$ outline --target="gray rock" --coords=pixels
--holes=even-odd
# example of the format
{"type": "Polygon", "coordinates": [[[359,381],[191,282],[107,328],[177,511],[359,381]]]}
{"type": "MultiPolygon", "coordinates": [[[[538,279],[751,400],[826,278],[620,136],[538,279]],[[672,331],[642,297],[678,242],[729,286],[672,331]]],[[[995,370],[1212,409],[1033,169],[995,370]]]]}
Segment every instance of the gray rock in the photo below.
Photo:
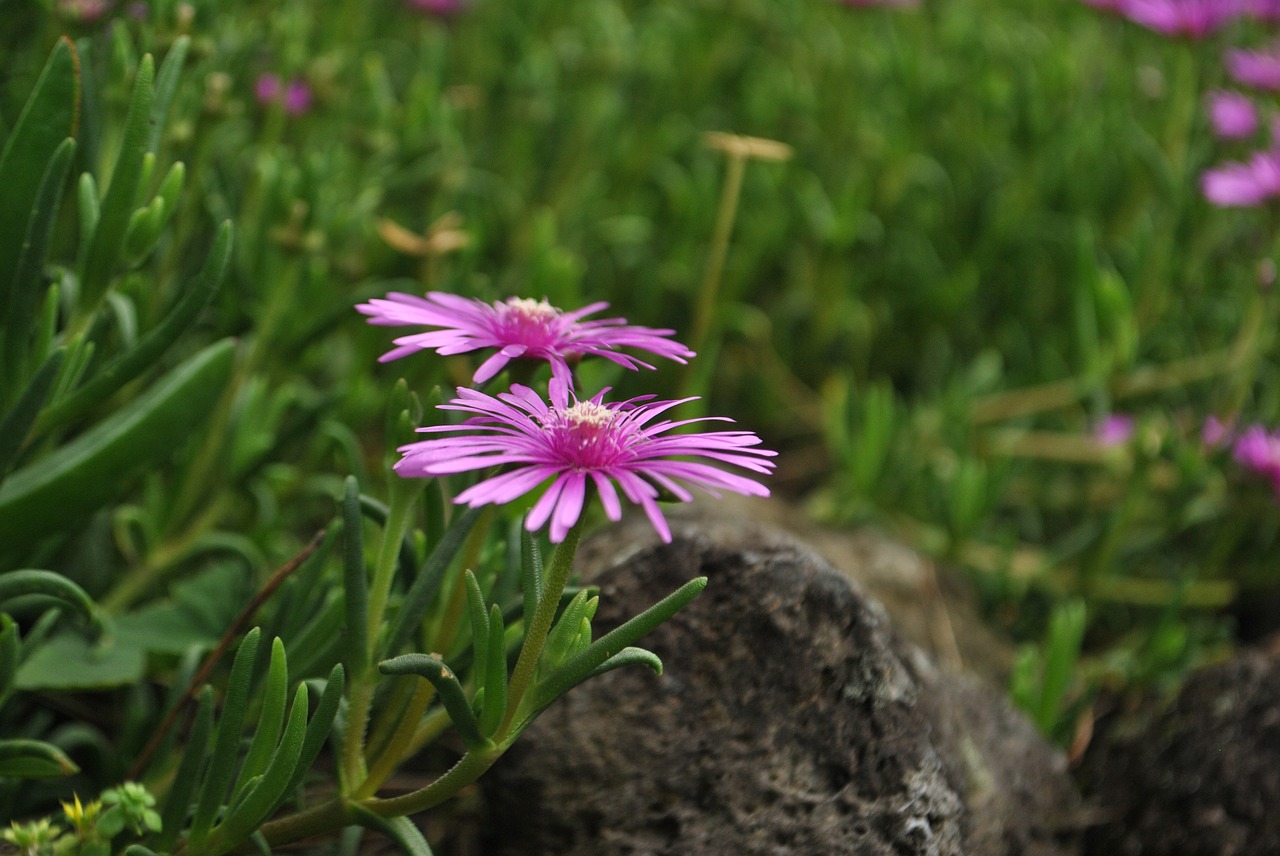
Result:
{"type": "Polygon", "coordinates": [[[688,518],[674,522],[674,543],[665,546],[629,527],[611,530],[582,552],[603,592],[596,625],[601,634],[698,574],[710,577],[709,587],[689,608],[641,643],[662,656],[667,672],[660,678],[640,669],[619,670],[589,682],[552,705],[482,781],[489,810],[487,854],[617,855],[884,854],[1074,854],[1069,832],[1078,802],[1062,761],[1007,704],[1000,692],[938,670],[921,650],[898,636],[880,605],[814,553],[756,525],[688,518]]]}
{"type": "Polygon", "coordinates": [[[1280,655],[1248,649],[1227,662],[1198,671],[1189,678],[1172,703],[1143,718],[1129,717],[1098,735],[1085,765],[1094,780],[1094,799],[1104,810],[1102,821],[1089,832],[1086,851],[1099,856],[1271,856],[1280,852],[1280,655]]]}

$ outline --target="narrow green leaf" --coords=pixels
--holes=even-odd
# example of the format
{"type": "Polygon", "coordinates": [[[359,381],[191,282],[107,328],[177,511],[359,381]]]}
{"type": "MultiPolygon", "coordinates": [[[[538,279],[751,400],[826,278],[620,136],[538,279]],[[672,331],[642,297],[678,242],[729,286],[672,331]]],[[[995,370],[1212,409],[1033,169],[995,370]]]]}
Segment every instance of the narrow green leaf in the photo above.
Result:
{"type": "Polygon", "coordinates": [[[61,777],[76,774],[80,770],[63,751],[57,747],[45,742],[25,739],[0,740],[0,777],[8,777],[25,779],[61,777]]]}
{"type": "Polygon", "coordinates": [[[196,713],[191,730],[185,742],[185,749],[165,801],[162,813],[162,830],[153,842],[156,849],[162,852],[171,851],[185,825],[200,774],[206,760],[213,728],[213,688],[207,685],[202,688],[198,698],[196,713]]]}
{"type": "Polygon", "coordinates": [[[266,683],[261,694],[262,705],[250,747],[243,763],[231,798],[233,803],[240,794],[242,784],[251,778],[265,773],[284,725],[285,707],[288,700],[288,671],[287,658],[282,640],[273,638],[266,683]]]}
{"type": "Polygon", "coordinates": [[[49,393],[63,361],[65,350],[60,348],[53,352],[37,372],[15,404],[0,420],[0,484],[4,481],[31,429],[49,393]]]}
{"type": "Polygon", "coordinates": [[[236,769],[237,752],[250,692],[260,634],[260,629],[255,627],[246,634],[241,643],[234,660],[207,774],[202,785],[190,829],[190,845],[197,851],[208,835],[218,810],[223,804],[236,769]]]}
{"type": "Polygon", "coordinates": [[[41,415],[36,428],[41,431],[75,419],[105,399],[156,362],[189,328],[199,313],[210,301],[224,280],[232,250],[233,230],[230,222],[223,222],[203,267],[184,289],[182,295],[162,321],[141,337],[135,346],[106,365],[88,382],[63,399],[56,402],[41,415]]]}
{"type": "Polygon", "coordinates": [[[379,832],[390,839],[408,856],[434,856],[431,848],[419,829],[409,817],[384,818],[355,803],[353,812],[358,823],[368,829],[379,832]]]}
{"type": "Polygon", "coordinates": [[[66,138],[75,136],[79,96],[78,61],[72,42],[64,37],[58,41],[0,153],[0,188],[4,188],[4,204],[0,206],[0,288],[13,281],[22,243],[28,232],[28,223],[50,156],[66,138]]]}
{"type": "Polygon", "coordinates": [[[74,139],[67,138],[57,147],[49,161],[38,186],[20,248],[15,258],[7,289],[0,287],[0,327],[4,332],[6,350],[4,357],[8,365],[18,365],[28,341],[32,320],[44,280],[44,267],[64,189],[76,147],[74,139]]]}
{"type": "Polygon", "coordinates": [[[587,678],[592,678],[615,669],[631,665],[643,665],[648,667],[657,675],[662,675],[663,667],[661,660],[653,653],[645,649],[637,647],[628,647],[607,660],[589,674],[587,678]]]}
{"type": "Polygon", "coordinates": [[[479,727],[463,689],[457,677],[439,657],[420,653],[402,655],[379,663],[379,670],[389,675],[415,675],[426,679],[433,684],[451,720],[468,748],[482,747],[489,742],[480,735],[479,727]]]}
{"type": "Polygon", "coordinates": [[[369,612],[368,577],[365,562],[358,485],[354,477],[350,476],[346,479],[342,507],[344,534],[344,584],[346,629],[345,658],[347,667],[353,675],[362,675],[368,665],[369,651],[369,612]]]}
{"type": "Polygon", "coordinates": [[[167,219],[168,212],[163,197],[156,196],[146,207],[137,209],[131,214],[125,233],[122,253],[125,263],[131,267],[137,267],[155,247],[167,219]]]}
{"type": "Polygon", "coordinates": [[[79,219],[79,233],[77,258],[86,258],[100,218],[100,207],[97,183],[91,173],[82,173],[77,184],[77,199],[79,219]]]}
{"type": "Polygon", "coordinates": [[[151,129],[147,147],[150,152],[158,152],[171,105],[177,87],[190,45],[190,36],[183,35],[175,40],[169,50],[156,75],[152,108],[150,120],[151,129]]]}
{"type": "Polygon", "coordinates": [[[484,598],[476,578],[469,568],[463,572],[468,604],[468,613],[472,631],[473,662],[478,669],[486,663],[489,638],[489,623],[484,598]]]}
{"type": "Polygon", "coordinates": [[[229,339],[213,344],[174,369],[136,400],[53,454],[13,473],[0,487],[0,542],[9,545],[27,544],[67,526],[117,497],[126,478],[145,467],[152,467],[187,439],[189,432],[202,425],[230,377],[234,359],[234,342],[229,339]]]}
{"type": "Polygon", "coordinates": [[[699,577],[692,580],[673,593],[602,637],[540,682],[537,688],[532,713],[539,711],[552,701],[587,678],[599,667],[643,636],[669,619],[690,602],[704,589],[707,583],[707,577],[699,577]]]}
{"type": "Polygon", "coordinates": [[[13,686],[18,666],[21,643],[21,637],[17,625],[9,615],[0,613],[0,705],[2,705],[13,686]]]}
{"type": "Polygon", "coordinates": [[[536,613],[542,591],[544,566],[539,545],[532,533],[522,526],[521,531],[521,581],[524,609],[523,618],[526,629],[532,617],[536,613]]]}
{"type": "Polygon", "coordinates": [[[587,590],[580,590],[565,608],[547,638],[540,658],[541,668],[549,670],[559,665],[563,659],[570,654],[572,644],[579,634],[583,619],[593,615],[599,598],[590,598],[587,590]]]}
{"type": "Polygon", "coordinates": [[[244,798],[225,818],[213,834],[217,845],[211,848],[214,853],[224,853],[240,844],[277,808],[287,792],[288,785],[298,764],[305,740],[309,697],[306,683],[299,685],[294,695],[287,726],[259,780],[251,791],[246,790],[244,798]]]}
{"type": "Polygon", "coordinates": [[[421,572],[417,575],[392,623],[388,647],[384,650],[391,652],[401,649],[411,639],[424,618],[433,598],[438,590],[446,570],[484,508],[465,508],[454,516],[441,539],[432,551],[421,572]]]}
{"type": "Polygon", "coordinates": [[[96,623],[98,619],[93,601],[81,587],[61,574],[46,570],[24,569],[0,573],[0,607],[14,598],[36,595],[53,599],[75,611],[88,620],[96,623]]]}
{"type": "Polygon", "coordinates": [[[292,793],[300,786],[305,775],[318,756],[333,727],[345,689],[344,671],[341,664],[337,664],[332,669],[326,682],[316,709],[309,722],[297,762],[284,791],[285,796],[292,793]]]}
{"type": "MultiPolygon", "coordinates": [[[[402,540],[398,557],[399,572],[405,580],[411,580],[416,577],[417,565],[417,557],[413,542],[413,534],[411,528],[402,540]]],[[[370,496],[361,494],[360,499],[360,507],[362,512],[366,517],[380,526],[385,526],[389,515],[389,509],[387,505],[370,496]]]]}
{"type": "Polygon", "coordinates": [[[490,737],[496,732],[506,714],[508,681],[507,658],[505,643],[505,629],[500,606],[493,604],[489,616],[489,637],[486,661],[478,661],[478,668],[483,668],[484,702],[479,719],[480,730],[483,736],[490,737]]]}
{"type": "Polygon", "coordinates": [[[81,311],[87,314],[94,310],[104,295],[114,273],[131,213],[134,207],[148,144],[153,96],[154,61],[149,54],[144,56],[137,69],[121,147],[101,207],[100,217],[87,255],[81,267],[81,311]]]}

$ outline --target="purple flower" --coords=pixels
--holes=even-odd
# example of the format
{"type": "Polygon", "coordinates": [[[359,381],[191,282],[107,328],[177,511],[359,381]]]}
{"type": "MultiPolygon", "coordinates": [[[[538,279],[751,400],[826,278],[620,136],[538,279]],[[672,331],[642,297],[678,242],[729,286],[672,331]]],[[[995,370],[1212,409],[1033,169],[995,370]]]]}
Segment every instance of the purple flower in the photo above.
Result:
{"type": "Polygon", "coordinates": [[[1201,430],[1201,439],[1205,446],[1216,449],[1226,447],[1234,441],[1234,421],[1224,423],[1217,417],[1211,415],[1204,420],[1201,430]]]}
{"type": "Polygon", "coordinates": [[[621,318],[582,321],[585,317],[608,307],[601,301],[567,313],[542,300],[515,298],[489,304],[479,300],[433,291],[422,298],[397,292],[355,307],[370,317],[370,324],[388,326],[419,325],[440,328],[395,339],[396,348],[378,358],[382,363],[430,348],[445,356],[489,348],[499,349],[476,369],[473,382],[479,385],[497,375],[511,359],[523,358],[549,361],[556,376],[564,382],[568,375],[567,359],[590,355],[603,357],[631,370],[652,365],[614,350],[619,347],[635,347],[684,364],[695,353],[668,338],[674,331],[629,325],[621,318]]]}
{"type": "Polygon", "coordinates": [[[258,77],[255,86],[255,95],[258,101],[265,106],[280,104],[287,115],[294,116],[304,115],[310,109],[312,101],[311,89],[303,79],[294,79],[285,84],[277,74],[265,73],[258,77]]]}
{"type": "Polygon", "coordinates": [[[312,99],[311,90],[305,81],[295,79],[287,85],[283,99],[283,106],[286,113],[292,116],[304,115],[310,108],[312,99]]]}
{"type": "Polygon", "coordinates": [[[554,377],[550,384],[550,405],[531,389],[517,384],[496,397],[472,389],[458,388],[458,397],[439,408],[473,414],[461,424],[419,428],[424,433],[456,433],[452,436],[407,444],[398,450],[404,455],[394,468],[402,477],[432,477],[502,466],[507,469],[461,492],[454,501],[474,506],[512,502],[550,481],[527,515],[525,526],[532,532],[550,522],[550,539],[559,544],[580,517],[589,488],[593,486],[609,519],[617,521],[622,514],[618,488],[627,500],[642,507],[661,537],[669,543],[672,534],[656,500],[664,491],[686,503],[693,498],[683,482],[717,496],[717,490],[767,497],[769,490],[754,479],[722,470],[718,465],[729,464],[761,475],[772,471],[775,452],[757,448],[760,439],[750,431],[670,432],[701,420],[656,420],[664,412],[686,401],[651,401],[649,396],[622,402],[604,403],[605,390],[587,400],[578,400],[568,385],[554,377]]]}
{"type": "Polygon", "coordinates": [[[1206,198],[1215,205],[1226,207],[1247,207],[1258,206],[1269,199],[1280,195],[1280,150],[1256,151],[1248,162],[1231,162],[1207,171],[1201,175],[1201,188],[1206,198]]]}
{"type": "Polygon", "coordinates": [[[1093,435],[1100,445],[1107,447],[1117,446],[1128,442],[1132,437],[1135,425],[1135,421],[1132,416],[1121,414],[1109,414],[1094,427],[1093,435]]]}
{"type": "Polygon", "coordinates": [[[1243,432],[1235,442],[1233,456],[1237,461],[1270,481],[1278,496],[1280,496],[1280,434],[1268,432],[1261,425],[1254,425],[1243,432]]]}
{"type": "Polygon", "coordinates": [[[1232,49],[1226,52],[1224,63],[1230,77],[1240,84],[1264,90],[1280,90],[1280,47],[1274,45],[1268,49],[1260,50],[1232,49]]]}
{"type": "Polygon", "coordinates": [[[1208,110],[1211,124],[1216,135],[1225,139],[1240,139],[1249,137],[1257,131],[1259,124],[1258,114],[1254,104],[1248,97],[1238,92],[1222,90],[1216,90],[1208,95],[1208,110]]]}
{"type": "Polygon", "coordinates": [[[1138,24],[1166,36],[1186,36],[1193,39],[1202,39],[1228,22],[1243,15],[1245,11],[1243,3],[1238,0],[1121,0],[1117,5],[1118,12],[1138,24]]]}

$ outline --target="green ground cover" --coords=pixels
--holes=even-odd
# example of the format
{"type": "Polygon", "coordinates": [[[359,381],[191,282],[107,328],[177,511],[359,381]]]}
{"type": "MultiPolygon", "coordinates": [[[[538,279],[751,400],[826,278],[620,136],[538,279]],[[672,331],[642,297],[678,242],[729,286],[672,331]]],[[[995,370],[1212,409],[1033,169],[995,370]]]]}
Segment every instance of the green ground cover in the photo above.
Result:
{"type": "MultiPolygon", "coordinates": [[[[583,365],[581,386],[615,385],[622,395],[701,395],[704,413],[727,414],[781,452],[773,492],[840,526],[872,521],[972,575],[994,624],[1023,644],[1012,690],[1050,735],[1067,742],[1095,693],[1162,687],[1243,639],[1274,630],[1261,607],[1280,595],[1274,562],[1280,506],[1270,484],[1200,438],[1205,418],[1280,424],[1274,325],[1274,209],[1217,209],[1200,196],[1199,173],[1233,151],[1209,133],[1202,98],[1222,81],[1221,48],[1258,34],[1244,22],[1205,42],[1171,41],[1072,1],[967,0],[908,9],[853,8],[825,0],[691,0],[681,3],[482,0],[444,19],[395,2],[151,2],[84,20],[68,2],[0,4],[0,137],[17,139],[23,108],[52,52],[75,70],[77,108],[50,118],[49,140],[74,134],[61,182],[39,189],[45,166],[1,192],[33,203],[0,225],[1,275],[18,269],[28,209],[46,200],[49,252],[28,271],[29,297],[0,305],[0,413],[21,415],[25,394],[47,386],[21,435],[0,445],[0,570],[49,567],[77,583],[120,628],[113,657],[39,678],[40,664],[81,662],[90,643],[16,612],[27,645],[1,720],[4,735],[50,741],[77,757],[82,795],[119,782],[166,706],[140,679],[177,687],[266,580],[333,518],[348,475],[386,502],[388,437],[404,437],[387,405],[398,377],[424,397],[469,379],[469,359],[376,361],[392,338],[352,309],[391,291],[542,298],[567,309],[602,299],[635,324],[674,328],[700,359],[641,374],[583,365]],[[264,74],[307,87],[305,110],[258,97],[264,74]],[[1136,417],[1131,439],[1101,444],[1093,428],[1115,412],[1136,417]],[[92,688],[110,698],[108,722],[87,714],[75,693],[92,688]],[[174,334],[126,371],[117,364],[169,323],[174,334]],[[138,107],[144,53],[158,62],[152,104],[138,107]],[[717,132],[785,144],[742,156],[717,132]],[[109,368],[121,381],[82,392],[109,368]]],[[[323,679],[337,655],[306,609],[340,620],[339,579],[315,564],[312,583],[264,612],[288,646],[290,675],[323,679]]],[[[61,781],[33,788],[2,783],[15,818],[70,793],[61,781]]],[[[520,552],[499,539],[475,551],[504,559],[520,552]]],[[[422,552],[445,522],[424,511],[422,552]]]]}

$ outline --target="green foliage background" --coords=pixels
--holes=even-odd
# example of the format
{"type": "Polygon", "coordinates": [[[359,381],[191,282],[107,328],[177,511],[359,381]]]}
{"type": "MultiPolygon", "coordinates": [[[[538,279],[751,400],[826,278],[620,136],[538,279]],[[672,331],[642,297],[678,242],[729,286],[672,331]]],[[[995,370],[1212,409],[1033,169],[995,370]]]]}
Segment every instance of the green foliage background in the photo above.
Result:
{"type": "MultiPolygon", "coordinates": [[[[1208,414],[1274,424],[1278,413],[1272,293],[1259,282],[1259,262],[1273,257],[1274,212],[1214,210],[1197,193],[1198,172],[1229,152],[1210,139],[1201,108],[1203,93],[1222,82],[1220,47],[1261,35],[1242,23],[1206,45],[1171,42],[1078,4],[967,0],[904,10],[850,7],[826,0],[690,0],[676,4],[615,0],[480,0],[447,20],[424,15],[399,2],[150,2],[141,18],[119,8],[100,21],[78,21],[65,5],[13,0],[0,6],[0,132],[9,130],[59,36],[73,36],[84,74],[73,174],[110,175],[141,53],[164,57],[183,34],[191,43],[157,147],[156,181],[178,160],[185,164],[184,193],[152,256],[111,276],[112,304],[144,333],[162,321],[173,288],[203,266],[220,221],[234,220],[237,238],[225,282],[190,332],[137,386],[226,337],[237,337],[235,366],[213,411],[145,472],[123,476],[105,507],[7,558],[13,566],[55,565],[119,616],[164,609],[135,624],[133,676],[179,653],[155,628],[197,609],[206,647],[235,612],[200,591],[250,590],[330,519],[347,473],[375,485],[382,476],[386,395],[398,376],[421,392],[468,377],[464,361],[408,360],[379,368],[389,331],[367,327],[351,306],[387,291],[438,289],[490,299],[544,296],[563,308],[601,299],[635,323],[687,331],[700,293],[726,165],[703,135],[720,130],[786,142],[790,161],[748,163],[721,293],[697,374],[595,372],[626,395],[691,389],[784,452],[776,492],[839,524],[876,520],[925,550],[972,570],[993,619],[1020,641],[1053,637],[1021,659],[1014,693],[1060,738],[1095,688],[1160,685],[1229,642],[1242,605],[1275,594],[1276,503],[1269,489],[1197,439],[1208,414]],[[468,241],[459,251],[423,259],[398,252],[378,234],[383,219],[423,234],[452,211],[468,241]],[[299,117],[255,100],[255,81],[264,72],[308,82],[314,104],[299,117]],[[1114,410],[1141,416],[1133,444],[1104,450],[1088,438],[1093,423],[1114,410]],[[1034,686],[1053,686],[1051,711],[1034,686]]],[[[23,454],[34,462],[141,394],[132,386],[23,454]]],[[[76,257],[75,191],[69,186],[50,255],[51,281],[76,257]]],[[[103,352],[132,341],[120,323],[98,335],[103,352]]]]}

